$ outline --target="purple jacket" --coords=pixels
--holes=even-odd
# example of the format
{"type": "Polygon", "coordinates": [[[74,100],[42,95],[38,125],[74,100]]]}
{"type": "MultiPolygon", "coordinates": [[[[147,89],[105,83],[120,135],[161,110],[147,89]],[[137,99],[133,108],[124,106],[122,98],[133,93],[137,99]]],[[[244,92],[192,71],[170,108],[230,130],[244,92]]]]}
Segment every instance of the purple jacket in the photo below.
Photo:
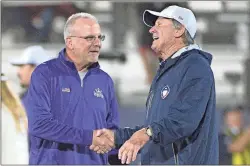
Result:
{"type": "Polygon", "coordinates": [[[59,54],[58,58],[43,63],[36,68],[32,75],[31,84],[29,87],[27,97],[27,112],[29,124],[30,156],[29,164],[107,164],[108,160],[108,154],[102,155],[89,150],[92,140],[93,130],[104,128],[114,129],[118,128],[118,106],[114,90],[113,82],[109,75],[100,69],[98,63],[92,64],[83,80],[81,80],[73,63],[67,60],[65,56],[65,48],[59,54]],[[82,87],[80,82],[83,82],[82,87]]]}

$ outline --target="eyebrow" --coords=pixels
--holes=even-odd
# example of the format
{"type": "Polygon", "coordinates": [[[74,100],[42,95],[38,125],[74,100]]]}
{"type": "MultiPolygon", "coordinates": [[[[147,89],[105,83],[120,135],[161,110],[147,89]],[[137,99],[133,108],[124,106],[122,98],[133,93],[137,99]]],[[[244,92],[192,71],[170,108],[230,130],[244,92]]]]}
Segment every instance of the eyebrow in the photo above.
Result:
{"type": "MultiPolygon", "coordinates": [[[[96,35],[88,35],[85,37],[95,37],[96,35]]],[[[98,34],[100,35],[97,35],[98,37],[102,36],[102,34],[98,34]]]]}

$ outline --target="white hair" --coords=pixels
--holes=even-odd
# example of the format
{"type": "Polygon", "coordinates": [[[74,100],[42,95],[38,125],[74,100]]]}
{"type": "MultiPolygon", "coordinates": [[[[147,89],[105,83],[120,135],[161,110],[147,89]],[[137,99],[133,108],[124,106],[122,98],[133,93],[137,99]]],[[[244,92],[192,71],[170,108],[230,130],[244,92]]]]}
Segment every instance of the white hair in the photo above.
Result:
{"type": "Polygon", "coordinates": [[[66,44],[66,38],[71,35],[72,26],[75,21],[80,18],[88,18],[93,20],[97,22],[98,24],[98,21],[96,17],[88,13],[87,13],[79,12],[81,13],[77,13],[70,16],[66,22],[65,26],[64,27],[64,39],[66,44]]]}
{"type": "MultiPolygon", "coordinates": [[[[186,29],[185,30],[183,37],[182,35],[183,43],[187,46],[193,44],[194,44],[194,40],[186,29]]],[[[174,27],[174,28],[179,29],[181,28],[182,24],[177,21],[173,19],[172,20],[174,27]]]]}

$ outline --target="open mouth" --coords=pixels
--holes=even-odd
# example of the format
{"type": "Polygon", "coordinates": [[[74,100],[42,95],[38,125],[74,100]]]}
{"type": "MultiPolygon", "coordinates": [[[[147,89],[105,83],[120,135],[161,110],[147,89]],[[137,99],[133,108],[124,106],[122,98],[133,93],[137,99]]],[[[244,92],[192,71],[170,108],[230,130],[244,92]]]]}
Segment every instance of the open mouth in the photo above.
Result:
{"type": "Polygon", "coordinates": [[[153,35],[153,40],[158,40],[159,38],[160,37],[154,36],[153,35]]]}

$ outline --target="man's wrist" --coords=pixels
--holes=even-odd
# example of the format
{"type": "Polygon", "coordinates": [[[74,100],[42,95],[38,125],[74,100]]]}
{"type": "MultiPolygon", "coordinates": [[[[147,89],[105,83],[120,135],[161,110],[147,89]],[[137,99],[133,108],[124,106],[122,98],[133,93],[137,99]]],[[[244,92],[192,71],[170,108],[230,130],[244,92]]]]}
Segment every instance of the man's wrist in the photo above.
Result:
{"type": "Polygon", "coordinates": [[[153,134],[153,132],[151,127],[149,126],[145,128],[145,132],[147,136],[148,135],[151,141],[153,134]]]}

